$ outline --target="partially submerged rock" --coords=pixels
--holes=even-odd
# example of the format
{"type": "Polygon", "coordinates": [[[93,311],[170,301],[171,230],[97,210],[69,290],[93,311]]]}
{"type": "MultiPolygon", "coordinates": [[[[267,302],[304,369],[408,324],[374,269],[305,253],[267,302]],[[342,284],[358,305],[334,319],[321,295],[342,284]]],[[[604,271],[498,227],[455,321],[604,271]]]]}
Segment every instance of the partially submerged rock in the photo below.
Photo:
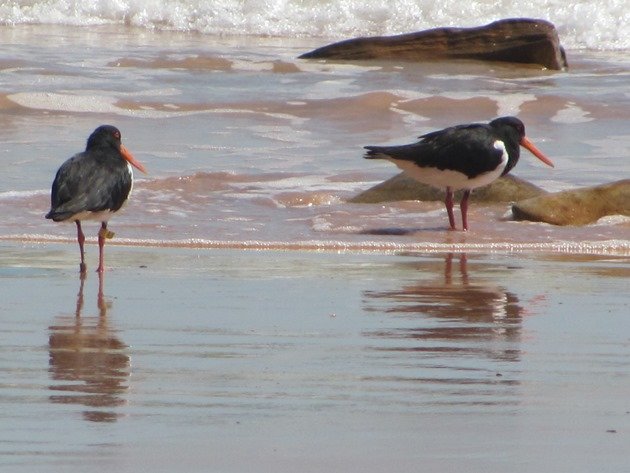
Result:
{"type": "MultiPolygon", "coordinates": [[[[365,191],[350,199],[350,203],[374,203],[405,200],[434,201],[445,200],[445,191],[421,183],[403,173],[401,173],[365,191]]],[[[512,175],[506,175],[483,187],[474,190],[469,200],[473,201],[491,203],[495,202],[499,203],[512,202],[524,199],[528,199],[546,193],[542,189],[530,183],[512,175]]],[[[460,200],[462,194],[458,192],[455,197],[460,200]]]]}
{"type": "Polygon", "coordinates": [[[517,202],[512,208],[513,215],[516,220],[525,220],[550,223],[556,225],[583,225],[592,223],[605,216],[612,215],[619,215],[630,216],[630,178],[603,185],[551,193],[517,202]]]}
{"type": "Polygon", "coordinates": [[[308,58],[346,60],[368,60],[381,59],[405,61],[418,61],[452,59],[467,59],[532,64],[539,65],[551,70],[560,70],[567,67],[566,57],[554,25],[544,20],[524,19],[504,19],[477,28],[439,28],[395,36],[355,38],[325,46],[304,54],[299,58],[308,58]]]}

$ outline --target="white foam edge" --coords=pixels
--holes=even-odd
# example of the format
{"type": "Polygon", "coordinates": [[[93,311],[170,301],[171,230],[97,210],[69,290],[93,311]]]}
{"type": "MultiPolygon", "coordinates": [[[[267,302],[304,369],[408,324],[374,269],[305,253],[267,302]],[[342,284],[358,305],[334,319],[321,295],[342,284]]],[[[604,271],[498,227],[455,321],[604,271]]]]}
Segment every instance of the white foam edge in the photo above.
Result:
{"type": "Polygon", "coordinates": [[[286,120],[298,124],[304,121],[305,119],[282,113],[270,113],[257,110],[251,110],[223,108],[189,111],[164,111],[145,108],[131,110],[122,108],[116,106],[117,98],[108,96],[63,94],[50,92],[20,92],[15,94],[8,95],[7,99],[23,107],[32,109],[78,113],[108,113],[125,116],[145,118],[168,118],[206,114],[245,114],[262,115],[276,119],[286,120]]]}
{"type": "MultiPolygon", "coordinates": [[[[328,240],[274,241],[242,240],[226,240],[186,239],[168,240],[117,238],[108,242],[109,245],[136,247],[200,249],[272,250],[317,251],[334,251],[384,253],[413,252],[434,253],[457,252],[507,254],[514,253],[540,253],[585,254],[630,257],[630,240],[612,240],[572,242],[568,241],[517,243],[500,241],[491,243],[450,243],[410,242],[406,243],[383,241],[363,241],[355,242],[328,240]]],[[[0,241],[15,241],[25,243],[59,243],[76,244],[76,237],[63,237],[47,234],[38,235],[26,234],[13,234],[11,235],[0,235],[0,241]]],[[[86,241],[96,242],[96,237],[86,237],[86,241]]]]}

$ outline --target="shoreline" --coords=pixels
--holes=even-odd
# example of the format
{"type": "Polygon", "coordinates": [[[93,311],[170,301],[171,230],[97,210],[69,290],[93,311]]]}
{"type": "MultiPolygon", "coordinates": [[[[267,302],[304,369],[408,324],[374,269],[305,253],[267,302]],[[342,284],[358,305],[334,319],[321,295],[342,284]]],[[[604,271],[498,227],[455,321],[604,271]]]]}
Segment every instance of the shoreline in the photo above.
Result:
{"type": "MultiPolygon", "coordinates": [[[[490,253],[494,254],[549,253],[584,255],[606,255],[623,257],[630,256],[630,241],[624,240],[569,242],[527,242],[461,243],[418,242],[412,243],[405,243],[374,241],[358,242],[327,240],[282,241],[232,240],[212,240],[190,239],[168,240],[140,240],[125,238],[109,239],[105,246],[153,248],[209,249],[304,252],[338,252],[388,254],[403,252],[430,253],[490,253]]],[[[27,244],[63,244],[76,245],[76,239],[72,237],[62,237],[47,235],[32,236],[12,235],[2,235],[0,241],[27,244]]],[[[97,245],[97,240],[93,237],[86,237],[86,246],[97,245]]]]}

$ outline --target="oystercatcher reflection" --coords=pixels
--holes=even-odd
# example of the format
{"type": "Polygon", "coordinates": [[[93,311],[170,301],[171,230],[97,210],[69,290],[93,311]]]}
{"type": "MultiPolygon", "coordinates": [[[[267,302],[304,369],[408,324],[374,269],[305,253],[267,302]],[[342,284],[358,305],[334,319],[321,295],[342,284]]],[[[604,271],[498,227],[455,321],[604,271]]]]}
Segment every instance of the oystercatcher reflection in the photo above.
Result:
{"type": "Polygon", "coordinates": [[[101,125],[88,138],[85,151],[74,155],[61,165],[52,184],[51,201],[51,209],[45,217],[56,222],[75,221],[77,229],[77,237],[81,256],[80,271],[85,274],[86,268],[84,250],[85,237],[81,227],[81,220],[94,220],[102,222],[98,233],[99,261],[98,272],[104,272],[104,261],[103,252],[105,240],[115,235],[107,229],[107,224],[112,215],[120,209],[128,198],[133,184],[132,165],[145,174],[145,169],[121,143],[121,133],[116,127],[109,125],[101,125]]]}
{"type": "Polygon", "coordinates": [[[386,159],[394,163],[411,177],[424,184],[446,189],[445,203],[451,229],[455,230],[455,221],[453,213],[453,191],[464,189],[460,205],[463,229],[468,230],[467,212],[469,195],[473,189],[486,185],[509,172],[518,162],[521,145],[546,164],[553,167],[551,160],[535,147],[526,136],[523,122],[515,117],[508,116],[495,119],[487,124],[471,124],[459,125],[422,135],[419,142],[400,146],[366,146],[367,152],[364,157],[368,159],[386,159]]]}

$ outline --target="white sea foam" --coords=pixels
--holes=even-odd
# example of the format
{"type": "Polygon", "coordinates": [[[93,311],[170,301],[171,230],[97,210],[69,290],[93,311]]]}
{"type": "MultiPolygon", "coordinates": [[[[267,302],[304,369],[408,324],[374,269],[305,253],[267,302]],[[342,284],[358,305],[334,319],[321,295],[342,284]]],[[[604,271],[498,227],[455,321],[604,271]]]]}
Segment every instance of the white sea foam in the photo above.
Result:
{"type": "MultiPolygon", "coordinates": [[[[252,240],[212,240],[196,238],[169,240],[117,238],[108,242],[108,245],[164,248],[164,247],[210,249],[224,248],[235,249],[264,250],[330,251],[365,252],[385,253],[390,252],[419,252],[426,253],[439,252],[494,253],[499,254],[529,252],[554,252],[558,253],[627,256],[630,252],[630,243],[626,240],[617,240],[570,242],[518,243],[501,241],[493,243],[454,243],[363,241],[350,242],[346,241],[328,240],[275,241],[252,240]]],[[[73,244],[77,240],[73,237],[44,234],[12,234],[8,235],[0,235],[0,241],[19,241],[25,243],[64,243],[73,244]]],[[[85,241],[94,242],[96,238],[87,236],[85,241]]],[[[327,224],[319,222],[323,229],[327,224]]]]}
{"type": "Polygon", "coordinates": [[[92,95],[87,96],[42,92],[22,92],[16,94],[8,95],[8,99],[22,106],[35,109],[58,110],[76,112],[94,112],[95,110],[102,113],[115,113],[119,110],[114,104],[116,99],[112,97],[108,97],[92,95]]]}
{"type": "Polygon", "coordinates": [[[551,119],[551,121],[562,123],[582,123],[592,121],[595,119],[588,116],[588,114],[585,110],[573,103],[569,103],[566,107],[558,111],[551,119]]]}
{"type": "Polygon", "coordinates": [[[151,119],[170,118],[212,113],[229,114],[258,114],[277,119],[289,121],[293,125],[298,125],[307,120],[287,114],[228,108],[215,108],[203,110],[179,110],[176,105],[165,105],[169,110],[158,110],[149,105],[136,108],[124,108],[117,105],[118,98],[111,96],[96,95],[89,92],[77,91],[77,93],[29,92],[22,92],[8,95],[7,99],[23,107],[39,110],[48,110],[78,113],[97,113],[102,114],[107,113],[117,115],[151,119]]]}
{"type": "Polygon", "coordinates": [[[378,0],[271,0],[263,1],[225,0],[158,0],[141,0],[86,2],[78,0],[26,0],[0,3],[0,21],[5,24],[56,24],[75,25],[122,24],[160,30],[195,31],[215,35],[248,35],[344,37],[362,35],[394,34],[442,26],[477,26],[503,18],[524,17],[545,19],[555,24],[560,34],[562,43],[569,48],[630,49],[630,21],[627,1],[623,0],[527,0],[520,2],[490,2],[486,0],[471,0],[467,2],[454,2],[446,0],[392,0],[385,2],[378,0]]]}

